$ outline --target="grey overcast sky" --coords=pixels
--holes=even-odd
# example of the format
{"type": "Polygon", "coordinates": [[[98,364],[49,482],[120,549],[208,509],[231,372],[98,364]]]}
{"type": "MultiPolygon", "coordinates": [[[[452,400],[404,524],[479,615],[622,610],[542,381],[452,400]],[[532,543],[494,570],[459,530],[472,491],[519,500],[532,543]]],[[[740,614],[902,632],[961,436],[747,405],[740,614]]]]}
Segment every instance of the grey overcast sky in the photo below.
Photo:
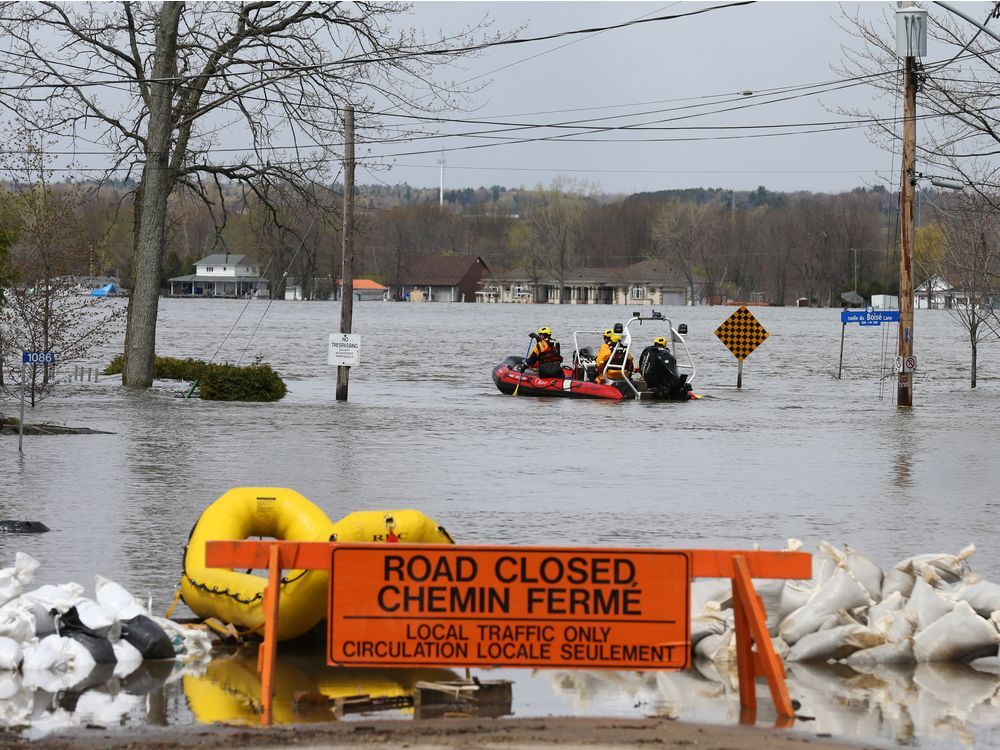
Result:
{"type": "MultiPolygon", "coordinates": [[[[357,155],[386,156],[390,170],[358,171],[357,181],[437,187],[441,153],[388,156],[443,147],[445,188],[503,185],[510,187],[547,184],[560,175],[599,185],[602,191],[622,193],[693,186],[751,189],[761,185],[780,190],[843,191],[859,185],[883,183],[898,170],[892,154],[868,142],[864,129],[854,128],[815,133],[719,140],[723,137],[809,129],[800,124],[843,120],[832,110],[836,106],[872,106],[873,90],[862,85],[729,112],[717,110],[781,97],[760,94],[770,89],[832,81],[839,77],[832,69],[842,58],[841,46],[857,43],[837,25],[842,9],[871,18],[892,17],[896,3],[760,2],[689,17],[536,43],[493,48],[450,72],[451,79],[461,81],[484,75],[488,84],[476,96],[477,109],[471,112],[455,111],[444,116],[512,122],[549,123],[614,116],[597,125],[645,124],[683,115],[698,115],[659,126],[731,126],[793,124],[769,130],[654,130],[587,134],[592,142],[573,142],[573,138],[497,145],[497,140],[456,136],[407,144],[373,145],[357,155]],[[707,138],[703,140],[649,140],[707,138]]],[[[517,36],[534,36],[619,23],[646,16],[661,16],[726,3],[719,2],[416,2],[407,22],[428,32],[452,32],[489,14],[497,31],[524,27],[517,36]]],[[[441,125],[441,132],[481,132],[487,125],[441,125]]],[[[516,131],[507,137],[553,136],[567,131],[547,130],[516,131]]],[[[963,3],[975,16],[986,16],[987,3],[963,3]]],[[[878,112],[892,118],[894,101],[877,102],[878,112]]],[[[927,60],[937,60],[945,52],[929,44],[927,60]]]]}

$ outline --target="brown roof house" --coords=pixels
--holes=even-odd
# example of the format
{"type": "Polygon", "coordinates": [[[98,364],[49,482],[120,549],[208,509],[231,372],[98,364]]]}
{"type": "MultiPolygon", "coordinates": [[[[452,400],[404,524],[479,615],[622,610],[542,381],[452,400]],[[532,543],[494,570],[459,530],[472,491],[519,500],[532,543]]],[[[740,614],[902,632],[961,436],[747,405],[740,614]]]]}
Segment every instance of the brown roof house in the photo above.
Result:
{"type": "Polygon", "coordinates": [[[389,286],[394,299],[412,301],[457,302],[474,302],[480,281],[490,270],[480,256],[410,256],[404,260],[397,281],[389,286]]]}

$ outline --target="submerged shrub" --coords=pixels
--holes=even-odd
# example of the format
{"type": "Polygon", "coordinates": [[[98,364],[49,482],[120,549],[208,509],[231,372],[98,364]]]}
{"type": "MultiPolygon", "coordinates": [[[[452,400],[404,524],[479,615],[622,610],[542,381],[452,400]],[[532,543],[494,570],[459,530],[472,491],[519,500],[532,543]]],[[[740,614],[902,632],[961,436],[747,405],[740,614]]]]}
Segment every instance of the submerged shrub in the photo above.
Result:
{"type": "Polygon", "coordinates": [[[287,394],[287,387],[278,374],[267,364],[255,363],[251,366],[241,367],[230,365],[207,365],[200,380],[200,394],[202,399],[209,400],[236,401],[277,401],[287,394]]]}
{"type": "MultiPolygon", "coordinates": [[[[250,366],[240,366],[225,364],[212,364],[189,358],[184,359],[157,356],[155,360],[154,377],[158,379],[173,379],[199,382],[201,398],[207,400],[236,401],[275,401],[285,397],[288,388],[278,374],[269,365],[256,361],[250,366]]],[[[123,371],[124,355],[117,355],[103,372],[107,375],[119,374],[123,371]]]]}

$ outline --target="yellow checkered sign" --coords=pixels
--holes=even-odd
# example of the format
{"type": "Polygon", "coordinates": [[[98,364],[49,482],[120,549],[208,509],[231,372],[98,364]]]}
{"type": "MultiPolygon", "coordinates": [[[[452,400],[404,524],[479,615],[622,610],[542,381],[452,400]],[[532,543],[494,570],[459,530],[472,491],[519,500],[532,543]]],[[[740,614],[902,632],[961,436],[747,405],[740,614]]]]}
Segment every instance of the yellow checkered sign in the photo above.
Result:
{"type": "Polygon", "coordinates": [[[733,354],[737,359],[742,361],[754,351],[762,342],[768,338],[768,333],[746,306],[741,306],[724,322],[715,330],[715,334],[733,354]]]}

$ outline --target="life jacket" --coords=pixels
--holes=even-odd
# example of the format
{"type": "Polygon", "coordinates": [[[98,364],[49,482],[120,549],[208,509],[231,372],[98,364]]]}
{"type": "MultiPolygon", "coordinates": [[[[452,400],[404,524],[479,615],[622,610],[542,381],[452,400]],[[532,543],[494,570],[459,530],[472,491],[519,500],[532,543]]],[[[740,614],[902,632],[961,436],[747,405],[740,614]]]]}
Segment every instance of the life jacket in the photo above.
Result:
{"type": "Polygon", "coordinates": [[[529,358],[529,364],[540,364],[550,362],[560,364],[562,361],[559,342],[551,338],[546,339],[538,339],[529,358]]]}

